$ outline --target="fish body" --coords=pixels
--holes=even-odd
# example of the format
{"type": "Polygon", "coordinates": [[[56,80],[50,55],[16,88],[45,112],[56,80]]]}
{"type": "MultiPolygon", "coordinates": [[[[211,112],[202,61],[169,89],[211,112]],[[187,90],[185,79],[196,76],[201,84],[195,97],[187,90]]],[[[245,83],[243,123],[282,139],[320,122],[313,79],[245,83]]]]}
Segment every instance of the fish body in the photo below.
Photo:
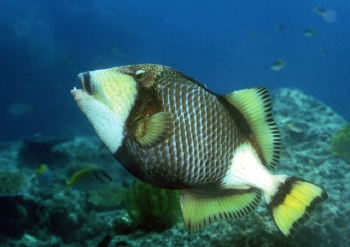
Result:
{"type": "Polygon", "coordinates": [[[307,129],[307,124],[296,122],[291,122],[287,123],[287,126],[292,132],[299,133],[299,134],[305,132],[307,129]]]}
{"type": "Polygon", "coordinates": [[[328,53],[324,48],[320,47],[319,50],[319,51],[322,55],[327,56],[328,54],[328,53]]]}
{"type": "Polygon", "coordinates": [[[29,105],[22,103],[19,102],[11,104],[9,108],[8,107],[8,111],[11,115],[15,116],[19,116],[26,115],[32,113],[33,109],[33,107],[29,105]]]}
{"type": "Polygon", "coordinates": [[[35,173],[35,177],[37,177],[41,175],[47,171],[48,171],[49,168],[48,167],[46,164],[41,164],[37,169],[35,173]]]}
{"type": "Polygon", "coordinates": [[[51,184],[52,178],[52,174],[49,168],[46,164],[41,164],[36,170],[35,174],[30,178],[31,182],[38,182],[36,183],[40,186],[48,186],[51,184]]]}
{"type": "Polygon", "coordinates": [[[98,168],[87,168],[79,171],[74,174],[73,175],[70,180],[66,180],[66,192],[71,188],[78,190],[81,190],[86,191],[101,188],[106,186],[111,183],[113,179],[107,172],[102,169],[98,168]]]}
{"type": "Polygon", "coordinates": [[[281,59],[280,59],[278,60],[277,60],[271,64],[270,69],[277,71],[279,71],[285,67],[285,61],[281,59]]]}
{"type": "Polygon", "coordinates": [[[213,92],[200,83],[182,73],[165,66],[150,64],[140,64],[87,72],[78,75],[83,89],[73,89],[71,93],[77,104],[93,126],[100,139],[119,162],[133,175],[144,182],[163,188],[182,190],[180,202],[186,229],[195,231],[214,221],[245,216],[256,208],[263,194],[273,219],[284,235],[292,235],[298,227],[299,221],[307,216],[311,207],[317,202],[327,198],[327,194],[317,186],[305,180],[285,175],[275,175],[270,172],[278,163],[281,146],[280,132],[272,116],[272,107],[268,90],[264,87],[235,91],[226,95],[220,95],[213,92]]]}
{"type": "Polygon", "coordinates": [[[277,23],[273,26],[277,29],[281,29],[279,30],[285,29],[285,24],[281,23],[277,23]]]}
{"type": "Polygon", "coordinates": [[[307,37],[312,37],[316,35],[317,33],[317,31],[313,29],[306,29],[303,31],[303,35],[307,37]]]}
{"type": "Polygon", "coordinates": [[[314,9],[313,7],[313,12],[314,12],[319,15],[322,16],[326,15],[327,11],[324,9],[320,7],[315,7],[314,9]]]}

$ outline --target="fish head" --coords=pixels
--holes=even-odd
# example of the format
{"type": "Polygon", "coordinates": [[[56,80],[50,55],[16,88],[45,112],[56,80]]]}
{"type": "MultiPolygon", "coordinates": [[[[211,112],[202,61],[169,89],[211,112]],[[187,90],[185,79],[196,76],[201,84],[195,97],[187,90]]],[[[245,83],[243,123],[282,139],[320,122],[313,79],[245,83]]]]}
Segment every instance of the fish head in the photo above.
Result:
{"type": "Polygon", "coordinates": [[[71,93],[79,108],[88,119],[101,141],[106,145],[110,152],[114,154],[120,146],[125,135],[125,124],[133,108],[138,97],[139,92],[156,87],[155,79],[162,71],[166,67],[152,64],[140,64],[117,67],[80,73],[78,77],[80,81],[82,89],[78,89],[74,88],[71,93]]]}

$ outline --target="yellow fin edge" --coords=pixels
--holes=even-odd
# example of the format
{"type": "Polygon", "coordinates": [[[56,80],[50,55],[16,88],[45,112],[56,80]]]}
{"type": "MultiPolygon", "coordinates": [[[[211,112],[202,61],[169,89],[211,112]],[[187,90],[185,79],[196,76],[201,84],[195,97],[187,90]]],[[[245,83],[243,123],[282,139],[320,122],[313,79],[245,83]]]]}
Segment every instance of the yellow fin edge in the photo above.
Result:
{"type": "Polygon", "coordinates": [[[287,236],[293,236],[297,230],[303,222],[309,218],[311,212],[316,204],[328,198],[326,192],[316,185],[307,181],[293,177],[289,177],[285,182],[284,186],[280,187],[278,198],[276,200],[269,203],[268,206],[275,223],[282,233],[287,236]]]}
{"type": "Polygon", "coordinates": [[[223,219],[231,219],[243,217],[256,208],[260,200],[261,196],[260,191],[254,190],[247,191],[240,194],[227,195],[211,197],[203,197],[203,195],[196,194],[188,190],[181,190],[181,206],[185,227],[188,230],[194,232],[216,221],[223,219]]]}
{"type": "Polygon", "coordinates": [[[272,170],[278,163],[281,146],[281,139],[279,129],[272,116],[272,107],[270,95],[266,87],[258,87],[254,88],[235,91],[224,96],[229,102],[240,110],[248,122],[254,134],[261,149],[263,156],[267,163],[266,166],[272,170]]]}

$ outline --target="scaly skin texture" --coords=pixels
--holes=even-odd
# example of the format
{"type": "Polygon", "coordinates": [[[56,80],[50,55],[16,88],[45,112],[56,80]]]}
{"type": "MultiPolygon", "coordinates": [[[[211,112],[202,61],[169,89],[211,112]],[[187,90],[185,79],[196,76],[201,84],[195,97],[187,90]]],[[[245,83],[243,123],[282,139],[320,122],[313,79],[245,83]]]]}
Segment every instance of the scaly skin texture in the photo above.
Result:
{"type": "MultiPolygon", "coordinates": [[[[234,107],[226,103],[220,96],[208,91],[205,87],[169,68],[155,65],[155,68],[148,68],[148,73],[151,80],[147,80],[140,85],[136,102],[126,124],[127,133],[121,147],[115,155],[116,159],[135,176],[145,182],[164,188],[178,189],[198,187],[218,187],[225,175],[230,161],[233,157],[234,150],[244,139],[244,131],[241,131],[233,119],[234,107]],[[174,129],[160,142],[150,147],[145,148],[139,145],[135,137],[135,127],[137,120],[163,111],[171,113],[174,123],[174,129]]],[[[145,68],[140,64],[139,66],[131,66],[126,71],[136,71],[145,68]]],[[[237,117],[241,122],[245,121],[237,111],[237,117]]]]}

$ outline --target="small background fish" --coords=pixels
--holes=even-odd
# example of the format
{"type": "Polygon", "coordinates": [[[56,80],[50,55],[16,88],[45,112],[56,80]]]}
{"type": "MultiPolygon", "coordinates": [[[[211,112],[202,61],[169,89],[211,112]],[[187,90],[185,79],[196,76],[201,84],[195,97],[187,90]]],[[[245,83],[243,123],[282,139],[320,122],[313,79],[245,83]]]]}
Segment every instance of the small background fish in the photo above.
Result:
{"type": "Polygon", "coordinates": [[[271,64],[270,69],[273,70],[278,71],[282,70],[285,66],[285,61],[281,59],[280,59],[276,61],[271,64]]]}
{"type": "Polygon", "coordinates": [[[101,188],[106,186],[110,184],[113,180],[113,179],[107,172],[102,169],[98,168],[86,168],[75,173],[71,178],[71,179],[66,181],[66,192],[71,188],[73,189],[86,191],[101,188]]]}
{"type": "Polygon", "coordinates": [[[18,102],[11,104],[9,108],[8,107],[8,111],[11,115],[16,116],[20,116],[32,113],[33,109],[34,108],[30,105],[24,103],[18,102]]]}
{"type": "Polygon", "coordinates": [[[306,29],[303,31],[303,35],[307,37],[312,37],[316,35],[317,33],[317,31],[313,29],[306,29]]]}

